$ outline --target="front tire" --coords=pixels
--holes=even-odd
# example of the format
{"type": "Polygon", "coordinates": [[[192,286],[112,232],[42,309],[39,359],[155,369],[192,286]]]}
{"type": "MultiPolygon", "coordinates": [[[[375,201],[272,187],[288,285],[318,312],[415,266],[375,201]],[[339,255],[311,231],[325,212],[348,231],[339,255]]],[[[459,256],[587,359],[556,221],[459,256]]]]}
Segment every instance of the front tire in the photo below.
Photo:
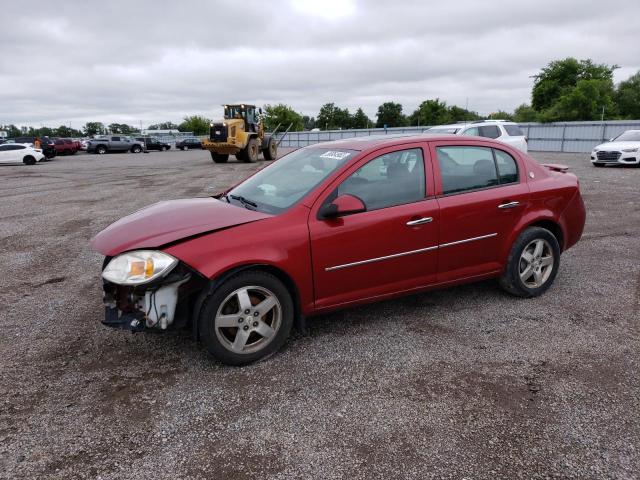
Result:
{"type": "Polygon", "coordinates": [[[248,364],[265,358],[273,354],[283,346],[293,325],[294,310],[292,297],[284,284],[275,276],[264,271],[250,270],[233,275],[205,299],[199,320],[200,337],[210,354],[223,363],[236,366],[248,364]]]}
{"type": "Polygon", "coordinates": [[[559,268],[561,251],[557,239],[550,231],[539,227],[530,227],[522,232],[511,248],[505,270],[499,281],[502,288],[512,295],[527,298],[535,297],[543,294],[553,284],[559,268]]]}
{"type": "Polygon", "coordinates": [[[245,149],[245,154],[243,160],[248,163],[253,163],[257,162],[259,155],[259,143],[257,138],[251,138],[248,143],[245,149]]]}
{"type": "Polygon", "coordinates": [[[214,163],[227,163],[228,161],[229,155],[227,154],[222,154],[211,151],[210,152],[211,156],[214,163]]]}
{"type": "Polygon", "coordinates": [[[96,147],[96,153],[101,155],[106,153],[107,151],[107,150],[106,146],[101,146],[103,145],[96,147]]]}

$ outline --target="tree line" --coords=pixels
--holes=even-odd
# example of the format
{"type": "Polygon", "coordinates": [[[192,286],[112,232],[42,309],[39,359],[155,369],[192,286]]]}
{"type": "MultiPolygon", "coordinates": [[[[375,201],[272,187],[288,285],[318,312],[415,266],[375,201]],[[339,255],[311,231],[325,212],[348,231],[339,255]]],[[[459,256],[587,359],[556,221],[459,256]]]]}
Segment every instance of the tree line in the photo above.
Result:
{"type": "MultiPolygon", "coordinates": [[[[519,123],[530,122],[583,121],[626,119],[640,119],[640,71],[615,86],[613,80],[613,74],[618,65],[596,64],[591,59],[580,60],[570,57],[550,62],[534,78],[530,104],[522,104],[512,112],[497,110],[485,118],[512,120],[519,123]]],[[[315,118],[301,115],[285,104],[266,107],[268,127],[281,123],[285,125],[292,124],[292,130],[297,131],[319,128],[324,130],[379,127],[427,126],[483,119],[477,112],[454,105],[450,106],[437,98],[423,101],[411,114],[405,115],[402,104],[390,101],[378,106],[375,122],[371,121],[360,107],[354,114],[331,103],[324,104],[315,118]]]]}
{"type": "MultiPolygon", "coordinates": [[[[613,75],[618,65],[598,64],[589,59],[580,60],[571,57],[550,62],[534,78],[530,103],[518,106],[513,112],[495,111],[487,117],[522,122],[582,121],[624,119],[640,119],[640,71],[614,86],[613,75]]],[[[280,132],[290,126],[290,131],[300,131],[318,128],[324,130],[414,126],[427,126],[483,119],[478,113],[434,98],[422,101],[411,114],[405,115],[402,104],[391,101],[382,103],[378,108],[375,121],[369,118],[361,107],[352,113],[346,108],[342,108],[333,103],[324,104],[315,117],[298,113],[290,106],[283,103],[265,106],[265,127],[270,132],[280,124],[280,132]]],[[[139,133],[139,129],[126,124],[113,123],[106,125],[100,122],[88,122],[79,130],[62,125],[57,128],[17,127],[13,125],[0,126],[0,130],[5,130],[9,137],[24,136],[49,136],[72,137],[91,136],[108,133],[131,134],[139,133]]],[[[170,121],[149,125],[148,129],[176,129],[182,132],[192,132],[196,135],[207,135],[212,119],[199,115],[185,116],[180,125],[170,121]]]]}

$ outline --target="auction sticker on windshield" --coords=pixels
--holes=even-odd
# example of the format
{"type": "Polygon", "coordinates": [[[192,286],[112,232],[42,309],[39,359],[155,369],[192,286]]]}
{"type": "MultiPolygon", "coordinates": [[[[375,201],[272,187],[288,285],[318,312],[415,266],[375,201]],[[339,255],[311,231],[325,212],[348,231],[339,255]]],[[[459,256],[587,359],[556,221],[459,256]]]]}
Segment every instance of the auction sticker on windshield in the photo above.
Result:
{"type": "Polygon", "coordinates": [[[319,156],[321,157],[319,158],[329,158],[339,160],[346,158],[352,154],[350,152],[336,151],[328,151],[319,156]]]}

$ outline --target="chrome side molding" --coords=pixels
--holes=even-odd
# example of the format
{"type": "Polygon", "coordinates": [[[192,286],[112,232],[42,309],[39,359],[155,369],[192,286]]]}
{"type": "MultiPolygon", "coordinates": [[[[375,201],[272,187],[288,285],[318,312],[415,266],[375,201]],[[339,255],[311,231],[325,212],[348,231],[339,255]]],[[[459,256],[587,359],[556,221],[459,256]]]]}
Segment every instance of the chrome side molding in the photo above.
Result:
{"type": "Polygon", "coordinates": [[[421,253],[447,247],[466,243],[489,238],[497,236],[497,233],[492,233],[486,235],[475,237],[428,247],[420,249],[398,253],[380,257],[373,258],[324,268],[326,272],[367,264],[386,260],[399,257],[421,253]]]}

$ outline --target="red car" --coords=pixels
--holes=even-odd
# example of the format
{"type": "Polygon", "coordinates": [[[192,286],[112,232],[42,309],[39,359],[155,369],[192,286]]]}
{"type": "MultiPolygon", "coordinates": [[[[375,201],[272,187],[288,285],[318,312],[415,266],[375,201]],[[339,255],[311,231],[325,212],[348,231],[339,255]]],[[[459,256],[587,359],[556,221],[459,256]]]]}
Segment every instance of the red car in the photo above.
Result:
{"type": "Polygon", "coordinates": [[[580,240],[586,216],[577,178],[560,165],[540,165],[525,154],[502,143],[482,138],[451,136],[386,136],[352,139],[314,145],[290,153],[220,196],[160,202],[113,223],[92,240],[93,248],[106,256],[102,274],[107,325],[136,330],[190,327],[212,355],[224,363],[238,365],[256,361],[281,348],[295,322],[318,313],[412,293],[496,277],[504,289],[515,296],[534,297],[549,289],[558,271],[561,253],[580,240]]]}
{"type": "Polygon", "coordinates": [[[58,155],[72,155],[76,153],[79,149],[78,142],[70,139],[64,138],[53,138],[54,143],[54,147],[58,155]]]}

